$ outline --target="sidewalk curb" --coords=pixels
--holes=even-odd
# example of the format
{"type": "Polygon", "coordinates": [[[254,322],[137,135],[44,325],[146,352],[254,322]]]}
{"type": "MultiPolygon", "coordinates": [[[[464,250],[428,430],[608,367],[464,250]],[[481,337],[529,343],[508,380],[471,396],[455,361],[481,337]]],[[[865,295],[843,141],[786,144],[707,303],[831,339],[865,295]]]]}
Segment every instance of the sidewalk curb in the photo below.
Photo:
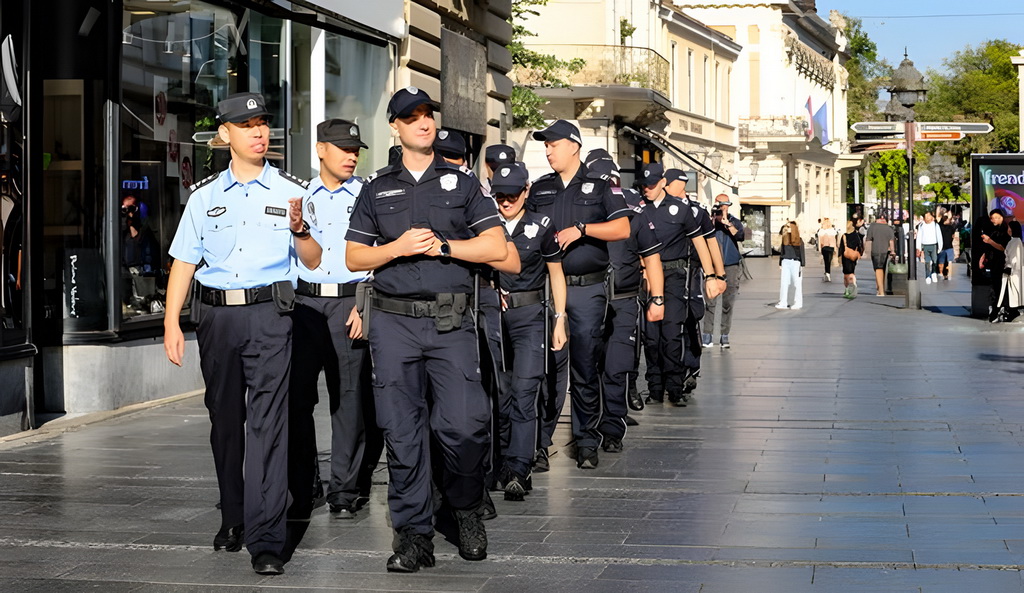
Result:
{"type": "Polygon", "coordinates": [[[113,410],[101,411],[62,417],[48,422],[36,429],[16,433],[0,437],[0,446],[21,441],[34,443],[70,432],[86,426],[173,404],[183,400],[201,395],[206,392],[204,388],[160,399],[132,404],[113,410]]]}

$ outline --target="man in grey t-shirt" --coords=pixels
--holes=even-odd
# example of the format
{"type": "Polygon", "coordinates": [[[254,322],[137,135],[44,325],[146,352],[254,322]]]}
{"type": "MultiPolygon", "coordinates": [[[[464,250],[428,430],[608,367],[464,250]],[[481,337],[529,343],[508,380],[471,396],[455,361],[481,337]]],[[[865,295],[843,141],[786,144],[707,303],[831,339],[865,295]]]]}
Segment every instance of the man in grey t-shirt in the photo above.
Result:
{"type": "Polygon", "coordinates": [[[894,250],[895,231],[888,223],[884,216],[880,215],[868,229],[865,241],[870,252],[875,275],[877,296],[884,296],[884,270],[891,254],[894,250]]]}

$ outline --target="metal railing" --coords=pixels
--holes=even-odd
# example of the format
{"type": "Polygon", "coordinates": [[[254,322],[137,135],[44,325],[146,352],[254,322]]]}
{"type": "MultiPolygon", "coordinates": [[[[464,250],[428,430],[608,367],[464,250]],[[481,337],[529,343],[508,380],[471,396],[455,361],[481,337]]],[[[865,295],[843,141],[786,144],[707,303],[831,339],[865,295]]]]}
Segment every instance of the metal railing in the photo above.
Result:
{"type": "MultiPolygon", "coordinates": [[[[586,63],[579,72],[573,73],[565,71],[556,73],[557,77],[574,86],[610,86],[615,85],[646,88],[657,91],[668,98],[670,90],[670,66],[668,61],[654,50],[640,47],[588,45],[539,45],[526,45],[527,49],[546,55],[553,55],[561,60],[568,61],[579,58],[586,63]]],[[[518,68],[516,74],[519,83],[531,85],[542,85],[543,81],[539,73],[528,69],[518,68]]]]}

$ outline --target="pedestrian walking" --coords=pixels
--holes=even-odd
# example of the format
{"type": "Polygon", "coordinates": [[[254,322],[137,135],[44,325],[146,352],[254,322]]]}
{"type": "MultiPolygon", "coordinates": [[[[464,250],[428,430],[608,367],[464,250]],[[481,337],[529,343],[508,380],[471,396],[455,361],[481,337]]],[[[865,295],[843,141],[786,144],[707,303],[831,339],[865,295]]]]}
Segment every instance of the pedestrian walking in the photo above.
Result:
{"type": "Polygon", "coordinates": [[[991,288],[989,320],[993,322],[999,320],[1002,308],[1005,304],[1005,297],[1002,293],[1003,272],[1006,264],[1006,257],[1005,250],[1010,238],[1006,221],[1002,209],[992,209],[987,220],[978,221],[982,228],[980,236],[982,243],[979,250],[980,254],[977,261],[978,271],[987,281],[991,288]]]}
{"type": "Polygon", "coordinates": [[[390,480],[388,498],[394,535],[393,554],[385,564],[389,572],[414,572],[422,566],[433,566],[433,505],[430,436],[436,438],[444,467],[440,488],[458,523],[459,555],[468,560],[485,559],[488,539],[478,511],[484,495],[484,472],[489,443],[490,404],[483,389],[472,308],[475,285],[474,266],[507,259],[506,243],[494,202],[482,194],[479,182],[433,152],[436,129],[434,113],[442,107],[423,91],[409,86],[393,94],[388,106],[388,120],[402,144],[402,158],[367,180],[354,208],[347,235],[346,264],[351,271],[373,271],[368,319],[363,320],[373,362],[373,383],[378,422],[387,443],[390,480]]]}
{"type": "Polygon", "coordinates": [[[868,229],[865,242],[870,254],[875,276],[876,288],[876,296],[885,296],[884,274],[888,262],[892,259],[895,247],[895,231],[887,222],[884,215],[879,215],[876,220],[868,229]]]}
{"type": "Polygon", "coordinates": [[[855,298],[857,293],[857,287],[855,271],[857,263],[864,252],[864,241],[862,235],[855,226],[855,221],[847,221],[846,232],[840,239],[838,247],[844,282],[844,298],[851,299],[855,298]]]}
{"type": "Polygon", "coordinates": [[[1021,223],[1013,219],[1007,225],[1010,238],[1004,251],[1006,262],[1003,273],[1000,297],[998,301],[1003,306],[995,321],[1012,321],[1019,316],[1024,305],[1024,260],[1024,244],[1021,240],[1021,223]]]}
{"type": "Polygon", "coordinates": [[[288,422],[288,394],[292,341],[292,317],[296,272],[292,262],[292,250],[309,270],[319,266],[322,251],[302,217],[302,199],[306,184],[266,162],[270,133],[268,113],[262,95],[238,92],[217,104],[218,137],[228,145],[232,157],[227,169],[194,185],[168,254],[174,258],[168,282],[163,346],[170,362],[182,366],[185,340],[178,321],[194,277],[191,311],[196,327],[202,372],[206,387],[205,402],[211,416],[211,441],[219,485],[222,525],[214,539],[214,550],[239,551],[243,541],[252,558],[252,567],[258,574],[282,575],[288,481],[287,448],[288,422]]]}
{"type": "Polygon", "coordinates": [[[730,338],[734,303],[739,291],[740,281],[742,273],[740,267],[742,259],[739,249],[739,243],[745,239],[745,228],[739,219],[729,214],[728,209],[732,204],[727,194],[719,194],[716,198],[713,214],[716,242],[721,252],[725,275],[726,289],[720,296],[708,300],[706,304],[706,316],[703,322],[702,346],[709,349],[713,344],[713,332],[716,320],[720,320],[720,345],[723,350],[731,347],[730,338]],[[716,312],[721,302],[721,316],[716,312]]]}
{"type": "Polygon", "coordinates": [[[361,150],[368,147],[361,139],[358,124],[342,119],[328,119],[317,126],[316,152],[319,160],[319,175],[311,180],[303,202],[303,215],[317,244],[326,245],[319,266],[311,270],[298,262],[298,282],[293,333],[293,357],[289,398],[289,486],[293,500],[288,519],[309,519],[315,500],[323,492],[318,465],[314,409],[319,400],[318,382],[322,371],[328,392],[331,423],[330,473],[326,497],[331,515],[339,519],[352,519],[360,505],[360,496],[368,496],[368,483],[360,493],[359,476],[364,462],[371,461],[374,468],[382,452],[383,438],[376,424],[374,413],[364,413],[364,406],[373,406],[368,351],[356,305],[358,284],[367,280],[366,272],[350,272],[345,265],[345,241],[350,215],[364,182],[355,173],[361,150]],[[310,496],[310,484],[315,494],[310,496]]]}
{"type": "Polygon", "coordinates": [[[940,217],[939,225],[942,241],[942,248],[938,254],[938,268],[943,280],[948,280],[950,275],[952,265],[955,260],[954,249],[953,244],[957,229],[956,221],[949,211],[944,209],[940,217]]]}
{"type": "Polygon", "coordinates": [[[591,173],[581,160],[582,139],[576,126],[564,120],[557,120],[547,128],[532,135],[544,143],[546,156],[553,172],[539,178],[531,186],[526,208],[552,219],[556,229],[556,237],[563,252],[562,263],[568,284],[566,309],[570,336],[568,354],[571,371],[570,391],[577,466],[583,470],[597,467],[601,436],[599,429],[602,407],[600,381],[600,370],[604,349],[602,338],[607,302],[606,279],[609,260],[606,242],[623,240],[629,236],[628,209],[621,197],[612,192],[607,179],[591,173]]]}
{"type": "Polygon", "coordinates": [[[492,179],[491,187],[507,232],[523,266],[519,274],[501,273],[499,278],[502,297],[502,334],[508,338],[509,362],[499,375],[502,386],[499,392],[499,437],[502,466],[497,474],[506,500],[520,502],[531,488],[531,468],[536,448],[538,428],[538,401],[543,380],[548,347],[555,351],[562,350],[567,340],[566,285],[561,263],[562,253],[555,238],[555,230],[550,217],[524,210],[529,182],[527,169],[519,164],[505,164],[498,167],[492,179]],[[550,287],[550,309],[545,288],[546,282],[550,287]],[[547,335],[550,314],[551,336],[547,335]]]}
{"type": "Polygon", "coordinates": [[[782,246],[780,254],[780,263],[781,273],[779,301],[775,308],[798,310],[803,308],[802,281],[802,269],[805,265],[805,249],[796,221],[790,221],[783,227],[782,236],[782,246]],[[789,290],[792,285],[794,294],[791,306],[789,298],[789,290]]]}
{"type": "Polygon", "coordinates": [[[938,254],[944,249],[942,232],[940,226],[935,220],[933,213],[929,211],[924,214],[923,221],[917,228],[916,237],[916,257],[924,259],[925,281],[927,285],[938,281],[938,254]]]}
{"type": "Polygon", "coordinates": [[[824,273],[823,280],[826,282],[831,282],[831,269],[837,243],[837,237],[838,233],[836,229],[832,224],[830,218],[823,218],[820,228],[817,233],[817,242],[823,262],[824,268],[824,273]]]}

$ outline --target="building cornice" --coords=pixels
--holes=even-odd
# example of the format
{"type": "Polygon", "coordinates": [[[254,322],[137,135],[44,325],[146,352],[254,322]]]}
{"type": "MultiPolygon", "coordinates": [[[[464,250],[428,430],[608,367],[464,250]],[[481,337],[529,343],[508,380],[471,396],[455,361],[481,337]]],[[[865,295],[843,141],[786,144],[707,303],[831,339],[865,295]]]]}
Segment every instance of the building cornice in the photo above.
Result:
{"type": "Polygon", "coordinates": [[[663,5],[659,13],[660,18],[669,23],[677,25],[701,39],[708,42],[717,50],[734,59],[738,57],[743,48],[741,45],[723,33],[709,27],[700,21],[683,13],[676,7],[663,5]]]}

